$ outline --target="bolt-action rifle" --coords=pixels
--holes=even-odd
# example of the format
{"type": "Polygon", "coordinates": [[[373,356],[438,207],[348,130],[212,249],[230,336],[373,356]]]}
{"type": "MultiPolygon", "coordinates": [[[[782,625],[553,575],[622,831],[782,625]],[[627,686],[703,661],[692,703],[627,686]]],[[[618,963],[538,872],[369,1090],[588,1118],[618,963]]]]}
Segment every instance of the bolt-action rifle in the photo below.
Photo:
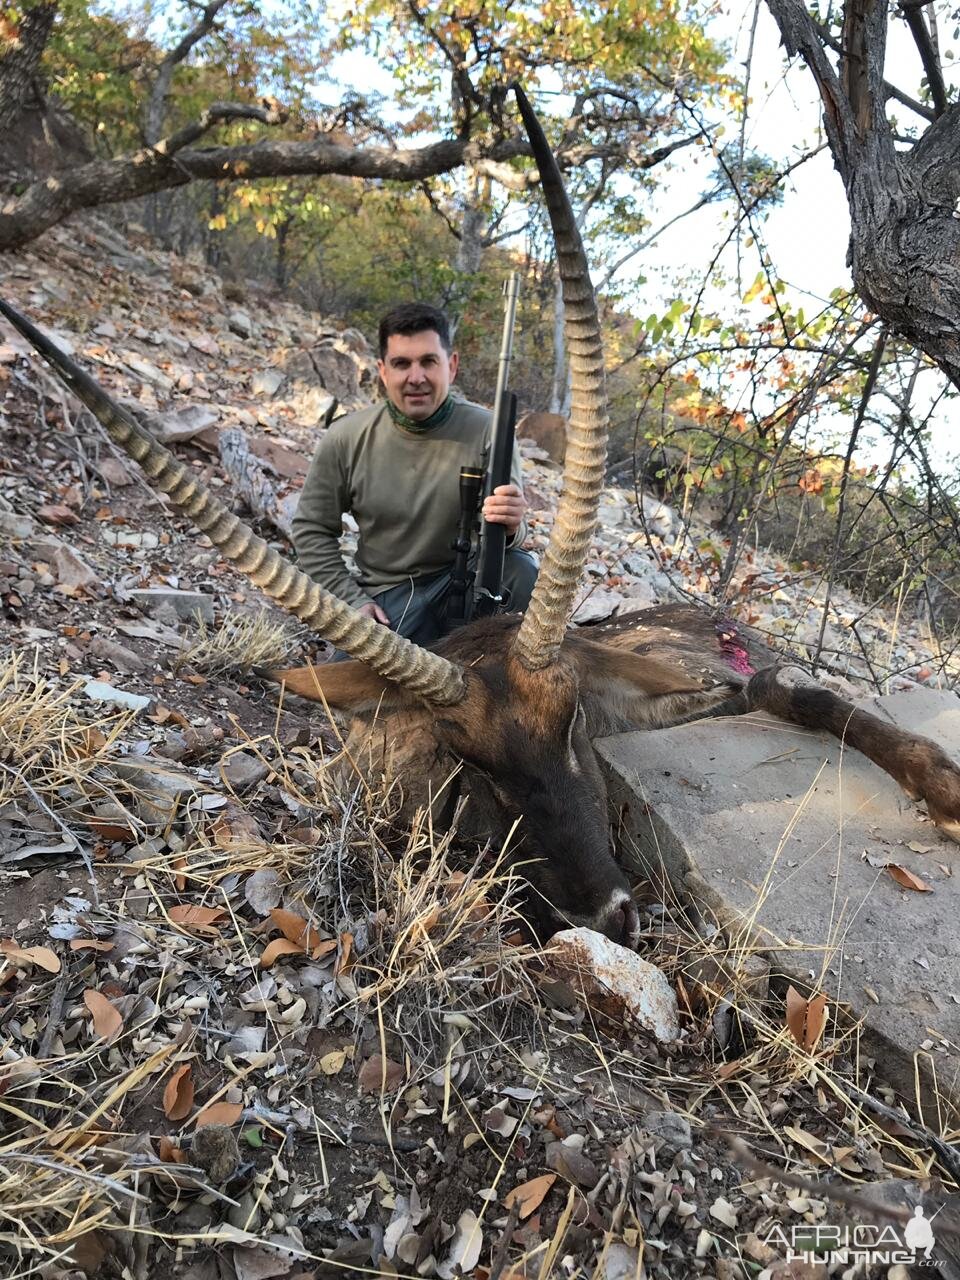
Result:
{"type": "Polygon", "coordinates": [[[488,616],[502,610],[507,603],[502,586],[506,538],[506,526],[481,519],[475,574],[470,572],[469,561],[478,522],[478,507],[498,486],[510,484],[517,411],[517,396],[507,390],[520,283],[519,273],[512,273],[504,285],[505,313],[494,406],[492,431],[484,469],[465,467],[460,472],[460,518],[457,537],[453,545],[455,557],[446,607],[446,626],[448,631],[474,617],[488,616]]]}

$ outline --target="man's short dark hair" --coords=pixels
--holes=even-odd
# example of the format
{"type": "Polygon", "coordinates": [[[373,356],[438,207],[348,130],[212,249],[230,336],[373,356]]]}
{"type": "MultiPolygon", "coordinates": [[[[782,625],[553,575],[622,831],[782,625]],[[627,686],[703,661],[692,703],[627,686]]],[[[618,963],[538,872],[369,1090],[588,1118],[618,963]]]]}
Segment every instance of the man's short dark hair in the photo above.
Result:
{"type": "Polygon", "coordinates": [[[411,335],[428,331],[436,332],[445,351],[449,355],[452,349],[449,321],[442,311],[428,304],[416,302],[401,304],[390,311],[380,320],[378,337],[380,358],[385,359],[389,336],[396,335],[411,335]]]}

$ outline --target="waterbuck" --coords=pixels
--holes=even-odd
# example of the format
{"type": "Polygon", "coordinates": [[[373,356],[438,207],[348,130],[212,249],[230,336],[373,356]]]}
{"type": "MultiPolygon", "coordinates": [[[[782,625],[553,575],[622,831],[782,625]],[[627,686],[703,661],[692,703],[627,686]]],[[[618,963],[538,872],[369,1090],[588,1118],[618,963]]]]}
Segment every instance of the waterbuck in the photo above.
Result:
{"type": "Polygon", "coordinates": [[[829,730],[884,768],[912,797],[925,799],[931,818],[949,834],[960,838],[960,772],[937,745],[854,708],[792,666],[756,670],[757,659],[735,628],[692,607],[672,606],[640,612],[587,634],[566,629],[592,534],[604,475],[607,429],[603,357],[597,312],[583,248],[554,158],[525,96],[517,90],[519,107],[541,175],[561,273],[573,389],[562,497],[530,606],[525,615],[476,621],[452,633],[431,650],[419,648],[336,598],[296,569],[202,488],[190,470],[157,443],[81,369],[14,309],[0,301],[0,311],[33,344],[150,478],[254,584],[355,660],[279,673],[289,690],[353,713],[352,754],[392,777],[402,776],[408,804],[440,797],[439,808],[456,800],[448,779],[459,763],[473,806],[495,835],[519,822],[518,854],[548,925],[563,921],[590,926],[625,944],[635,943],[640,927],[628,881],[613,857],[602,778],[591,740],[612,732],[665,726],[709,713],[733,713],[759,708],[800,724],[829,730]]]}

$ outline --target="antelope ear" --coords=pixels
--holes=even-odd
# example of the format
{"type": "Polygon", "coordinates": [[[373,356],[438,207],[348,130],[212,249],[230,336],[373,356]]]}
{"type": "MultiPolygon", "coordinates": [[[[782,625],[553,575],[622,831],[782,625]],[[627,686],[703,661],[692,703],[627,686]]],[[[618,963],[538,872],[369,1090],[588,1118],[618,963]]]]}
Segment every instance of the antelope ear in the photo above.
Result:
{"type": "Polygon", "coordinates": [[[670,661],[666,657],[634,653],[577,637],[575,644],[564,647],[564,655],[577,671],[582,705],[586,715],[588,732],[592,737],[639,728],[654,728],[677,722],[694,713],[723,703],[736,694],[738,683],[717,680],[713,672],[690,673],[677,661],[670,661]]]}
{"type": "Polygon", "coordinates": [[[332,708],[353,708],[380,697],[386,692],[397,693],[397,687],[380,676],[364,663],[357,661],[343,661],[324,665],[272,670],[265,673],[265,677],[285,686],[286,690],[306,699],[325,703],[332,708]]]}

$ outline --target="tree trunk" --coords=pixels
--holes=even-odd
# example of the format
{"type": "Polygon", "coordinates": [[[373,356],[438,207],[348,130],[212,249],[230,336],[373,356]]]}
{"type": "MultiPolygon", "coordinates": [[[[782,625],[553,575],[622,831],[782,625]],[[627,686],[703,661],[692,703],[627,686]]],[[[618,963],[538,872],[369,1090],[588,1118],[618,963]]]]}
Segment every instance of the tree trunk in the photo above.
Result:
{"type": "Polygon", "coordinates": [[[489,180],[484,179],[472,166],[465,175],[466,194],[460,225],[460,238],[455,263],[456,281],[446,301],[452,337],[456,334],[462,319],[465,305],[472,289],[473,279],[479,271],[482,259],[487,221],[487,204],[489,196],[489,180]]]}
{"type": "Polygon", "coordinates": [[[909,150],[897,151],[886,114],[888,87],[883,80],[888,8],[871,0],[846,0],[838,75],[825,52],[822,36],[801,0],[766,0],[789,54],[800,53],[816,82],[824,107],[824,121],[831,152],[845,187],[851,219],[850,260],[855,290],[889,327],[922,350],[960,388],[960,140],[960,105],[946,109],[909,150]]]}
{"type": "Polygon", "coordinates": [[[12,128],[25,105],[35,91],[39,75],[40,62],[57,12],[57,0],[36,4],[25,13],[12,39],[5,40],[0,55],[0,136],[12,128]]]}
{"type": "Polygon", "coordinates": [[[274,274],[274,282],[276,289],[280,292],[285,292],[288,283],[289,273],[288,238],[293,222],[292,215],[282,220],[276,227],[276,254],[274,274]]]}

